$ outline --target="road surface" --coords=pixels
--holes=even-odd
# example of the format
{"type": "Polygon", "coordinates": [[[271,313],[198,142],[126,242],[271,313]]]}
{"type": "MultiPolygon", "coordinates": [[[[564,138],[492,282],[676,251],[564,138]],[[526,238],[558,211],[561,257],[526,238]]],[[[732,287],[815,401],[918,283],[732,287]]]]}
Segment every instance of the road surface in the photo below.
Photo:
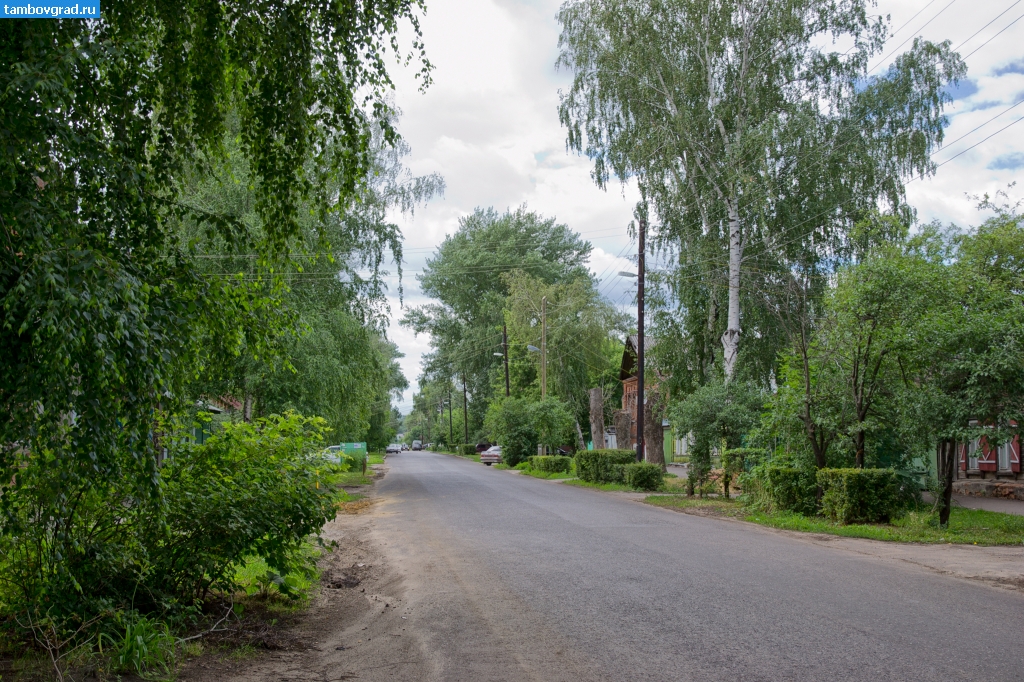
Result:
{"type": "Polygon", "coordinates": [[[429,654],[431,677],[448,680],[598,679],[634,680],[1023,680],[1021,645],[1024,630],[1024,595],[938,574],[917,567],[841,552],[738,522],[697,517],[647,506],[599,492],[521,476],[446,455],[406,452],[388,459],[390,470],[379,490],[385,501],[378,529],[410,580],[410,614],[429,654]]]}

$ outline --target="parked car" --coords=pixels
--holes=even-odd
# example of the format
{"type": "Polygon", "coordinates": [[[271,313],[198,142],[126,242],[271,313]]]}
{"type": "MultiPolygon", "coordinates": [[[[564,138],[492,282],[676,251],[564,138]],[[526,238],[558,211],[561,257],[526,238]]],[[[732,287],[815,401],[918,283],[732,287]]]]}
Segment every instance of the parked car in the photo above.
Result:
{"type": "Polygon", "coordinates": [[[490,448],[492,444],[488,442],[480,442],[482,443],[477,443],[475,448],[477,455],[485,451],[490,448]]]}
{"type": "Polygon", "coordinates": [[[501,463],[502,459],[501,454],[502,450],[501,446],[495,445],[480,453],[480,461],[488,466],[489,466],[495,463],[501,463]]]}
{"type": "Polygon", "coordinates": [[[402,443],[401,446],[401,450],[406,451],[410,450],[408,444],[402,443]]]}
{"type": "Polygon", "coordinates": [[[419,451],[423,449],[421,440],[414,440],[412,443],[412,450],[415,451],[419,451]]]}
{"type": "Polygon", "coordinates": [[[400,453],[402,450],[402,446],[399,444],[389,444],[386,449],[386,454],[396,453],[400,453]]]}

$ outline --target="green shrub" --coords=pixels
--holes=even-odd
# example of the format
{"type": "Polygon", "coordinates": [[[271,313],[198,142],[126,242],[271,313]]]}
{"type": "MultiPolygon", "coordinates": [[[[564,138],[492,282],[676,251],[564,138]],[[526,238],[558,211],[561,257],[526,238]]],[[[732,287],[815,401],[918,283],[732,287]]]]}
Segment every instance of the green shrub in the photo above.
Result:
{"type": "Polygon", "coordinates": [[[766,455],[766,450],[758,448],[736,448],[725,450],[722,454],[722,485],[724,497],[730,497],[730,486],[737,476],[741,475],[763,460],[766,455]]]}
{"type": "Polygon", "coordinates": [[[459,454],[466,456],[472,456],[476,454],[476,444],[461,444],[459,447],[459,454]]]}
{"type": "Polygon", "coordinates": [[[507,397],[490,405],[485,420],[485,426],[495,441],[502,446],[502,460],[508,467],[513,467],[536,453],[538,441],[538,435],[532,424],[533,411],[531,402],[523,398],[507,397]]]}
{"type": "Polygon", "coordinates": [[[645,462],[635,462],[624,465],[624,480],[627,485],[637,490],[652,491],[659,489],[663,484],[664,477],[661,466],[653,463],[645,462]]]}
{"type": "Polygon", "coordinates": [[[624,479],[623,466],[636,462],[636,454],[633,450],[615,449],[583,450],[577,452],[575,457],[577,475],[584,481],[596,483],[622,483],[624,479]]]}
{"type": "Polygon", "coordinates": [[[823,491],[821,506],[823,515],[834,521],[845,524],[886,522],[899,516],[904,512],[912,499],[912,492],[905,489],[898,473],[892,469],[871,469],[844,468],[840,469],[822,469],[817,472],[817,483],[823,491]]]}
{"type": "Polygon", "coordinates": [[[810,515],[816,513],[817,503],[817,488],[812,472],[799,468],[767,464],[763,469],[763,479],[765,491],[774,511],[789,511],[810,515]]]}
{"type": "Polygon", "coordinates": [[[572,458],[565,456],[533,456],[530,461],[531,468],[540,471],[550,473],[570,473],[572,466],[572,458]]]}
{"type": "MultiPolygon", "coordinates": [[[[212,588],[232,588],[236,567],[245,557],[258,556],[279,574],[287,574],[303,561],[299,551],[308,536],[315,535],[334,514],[335,489],[322,480],[338,466],[321,455],[325,420],[292,414],[258,420],[254,423],[224,424],[224,429],[201,446],[168,437],[168,460],[154,472],[154,487],[139,489],[134,476],[100,479],[87,486],[71,488],[64,464],[74,462],[44,455],[27,458],[14,486],[4,489],[0,507],[1,618],[39,621],[45,617],[55,631],[113,612],[161,613],[161,618],[187,611],[212,588]],[[43,512],[50,514],[50,522],[39,522],[43,512]]],[[[149,633],[147,622],[134,619],[130,627],[149,633]]]]}

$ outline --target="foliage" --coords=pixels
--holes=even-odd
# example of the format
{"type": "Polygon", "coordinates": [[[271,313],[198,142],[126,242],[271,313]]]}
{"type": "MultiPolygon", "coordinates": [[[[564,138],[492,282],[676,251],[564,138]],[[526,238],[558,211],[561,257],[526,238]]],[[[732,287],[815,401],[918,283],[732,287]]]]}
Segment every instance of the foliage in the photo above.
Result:
{"type": "Polygon", "coordinates": [[[769,511],[788,511],[812,515],[817,512],[817,488],[813,473],[806,469],[766,463],[753,472],[753,477],[762,483],[769,511]]]}
{"type": "Polygon", "coordinates": [[[663,484],[663,472],[661,466],[653,463],[645,462],[634,462],[624,466],[624,474],[623,479],[626,485],[636,490],[651,491],[658,490],[663,484]]]}
{"type": "Polygon", "coordinates": [[[590,483],[622,483],[624,475],[623,469],[626,465],[636,462],[636,454],[633,450],[611,449],[599,449],[597,450],[581,450],[576,453],[575,460],[577,475],[584,481],[590,483]]]}
{"type": "Polygon", "coordinates": [[[994,512],[956,507],[952,509],[949,521],[944,525],[939,523],[936,515],[927,510],[909,512],[887,524],[841,524],[819,517],[810,517],[794,513],[772,514],[756,512],[746,517],[750,521],[772,527],[790,530],[887,541],[945,544],[986,545],[1020,545],[1024,539],[1024,517],[994,512]]]}
{"type": "Polygon", "coordinates": [[[891,469],[875,469],[853,468],[849,469],[819,469],[816,475],[817,484],[822,491],[821,510],[825,517],[840,523],[870,523],[887,522],[899,516],[913,500],[913,496],[905,489],[897,473],[891,469]]]}
{"type": "Polygon", "coordinates": [[[694,441],[690,451],[689,471],[690,485],[696,488],[704,484],[711,469],[711,450],[721,451],[742,446],[744,436],[757,421],[764,399],[762,392],[751,382],[736,380],[730,382],[716,381],[697,388],[694,392],[670,406],[668,413],[670,421],[679,433],[692,433],[694,441]]]}
{"type": "Polygon", "coordinates": [[[766,526],[788,530],[885,541],[945,544],[988,545],[1020,545],[1024,538],[1024,516],[955,507],[947,527],[940,526],[935,515],[926,510],[912,510],[887,524],[841,524],[816,516],[807,516],[790,512],[769,513],[763,510],[752,510],[740,501],[720,498],[708,499],[691,498],[679,495],[652,495],[643,500],[649,504],[682,510],[697,509],[702,515],[708,513],[736,518],[766,526]]]}
{"type": "Polygon", "coordinates": [[[767,454],[764,449],[756,448],[733,448],[724,450],[721,455],[722,465],[722,482],[723,496],[727,498],[730,496],[730,487],[734,479],[765,460],[767,454]]]}
{"type": "Polygon", "coordinates": [[[115,621],[116,625],[123,628],[123,632],[116,639],[105,633],[100,635],[100,647],[102,651],[105,642],[111,649],[110,667],[114,673],[131,673],[140,674],[156,670],[167,672],[175,657],[176,638],[172,636],[166,624],[144,616],[119,614],[115,621]]]}
{"type": "Polygon", "coordinates": [[[539,471],[549,473],[570,473],[573,465],[573,458],[565,456],[535,456],[529,459],[530,468],[539,471]]]}
{"type": "Polygon", "coordinates": [[[531,403],[529,410],[530,423],[537,434],[538,442],[555,448],[575,443],[574,417],[567,404],[551,395],[544,399],[531,403]]]}
{"type": "Polygon", "coordinates": [[[69,488],[59,460],[44,468],[33,462],[4,494],[1,584],[5,615],[31,614],[38,621],[41,605],[47,605],[46,616],[60,622],[83,622],[94,616],[120,610],[159,613],[187,610],[212,588],[232,588],[235,566],[249,556],[261,557],[279,575],[303,563],[302,544],[334,516],[334,489],[321,480],[332,468],[318,453],[323,446],[324,421],[292,414],[227,426],[201,446],[175,440],[169,443],[169,458],[161,472],[161,496],[139,494],[130,478],[105,488],[80,482],[69,488]],[[71,498],[50,523],[39,523],[39,510],[54,509],[56,491],[71,498]]]}
{"type": "Polygon", "coordinates": [[[532,424],[532,405],[527,399],[511,397],[492,403],[487,413],[485,425],[491,435],[493,440],[502,446],[502,459],[507,466],[514,467],[528,458],[535,455],[538,443],[538,435],[532,424]]]}
{"type": "Polygon", "coordinates": [[[738,366],[767,386],[779,350],[791,340],[795,345],[812,316],[831,259],[847,251],[846,234],[853,225],[881,206],[908,223],[913,213],[903,200],[906,177],[934,170],[929,154],[941,144],[949,86],[965,75],[966,67],[947,42],[937,45],[918,39],[879,76],[869,76],[869,60],[885,47],[887,20],[871,16],[867,0],[839,3],[822,0],[751,4],[747,2],[572,0],[561,7],[560,65],[573,72],[573,85],[562,97],[559,116],[568,130],[568,145],[594,161],[594,180],[603,187],[613,178],[637,180],[642,196],[636,215],[644,220],[650,204],[660,218],[654,242],[678,257],[678,266],[665,276],[667,332],[674,332],[686,358],[672,373],[687,392],[717,373],[731,380],[738,366]],[[743,316],[743,357],[739,357],[741,308],[743,316]]]}
{"type": "MultiPolygon", "coordinates": [[[[404,19],[414,24],[413,51],[419,53],[426,79],[431,67],[422,55],[415,0],[327,6],[315,2],[151,3],[141,6],[113,1],[96,21],[4,22],[0,29],[0,129],[5,130],[5,151],[0,162],[0,299],[5,315],[0,331],[0,399],[11,412],[0,424],[0,441],[79,460],[82,469],[66,468],[67,476],[154,478],[156,454],[150,434],[154,410],[188,398],[183,389],[215,352],[205,339],[233,348],[249,317],[263,317],[278,326],[274,292],[247,281],[204,277],[174,234],[179,218],[189,217],[230,241],[245,231],[235,218],[181,203],[178,184],[187,165],[219,154],[230,110],[238,113],[240,148],[253,167],[256,209],[266,230],[258,254],[269,267],[298,231],[298,216],[312,210],[320,214],[348,204],[367,170],[372,110],[390,142],[398,138],[388,120],[390,80],[384,60],[404,19]],[[140,465],[120,468],[126,450],[140,465]],[[335,153],[313,153],[330,146],[335,153]]],[[[16,451],[6,444],[0,451],[0,479],[9,480],[16,451]]],[[[260,349],[259,333],[247,340],[260,349]]]]}
{"type": "Polygon", "coordinates": [[[470,443],[468,444],[462,444],[458,446],[459,450],[459,454],[463,456],[472,456],[477,454],[476,448],[475,444],[470,443]]]}
{"type": "MultiPolygon", "coordinates": [[[[614,396],[616,384],[621,384],[617,374],[621,357],[621,344],[612,340],[612,335],[622,336],[628,331],[626,318],[601,296],[593,279],[581,276],[570,280],[550,283],[523,270],[516,270],[502,275],[508,287],[507,308],[509,342],[524,347],[528,345],[541,346],[541,315],[543,306],[547,321],[547,388],[549,396],[558,396],[568,407],[576,423],[587,424],[589,412],[589,389],[598,385],[614,396]],[[608,353],[609,344],[618,352],[608,353]]],[[[539,377],[540,354],[534,353],[527,360],[537,363],[539,377]]],[[[575,442],[574,437],[558,444],[575,442]]]]}
{"type": "MultiPolygon", "coordinates": [[[[502,331],[509,285],[503,274],[516,270],[526,273],[547,285],[590,278],[586,265],[593,247],[565,226],[522,207],[502,214],[490,209],[477,209],[473,214],[460,219],[458,231],[445,238],[419,277],[423,293],[436,301],[409,311],[401,322],[416,332],[429,334],[432,351],[425,356],[424,377],[427,384],[435,382],[446,387],[453,379],[460,388],[465,381],[470,399],[469,420],[471,434],[479,428],[495,397],[504,393],[503,359],[494,355],[502,350],[502,331]]],[[[536,380],[536,359],[528,357],[526,345],[512,340],[509,350],[513,395],[525,395],[520,379],[531,384],[536,380]]]]}

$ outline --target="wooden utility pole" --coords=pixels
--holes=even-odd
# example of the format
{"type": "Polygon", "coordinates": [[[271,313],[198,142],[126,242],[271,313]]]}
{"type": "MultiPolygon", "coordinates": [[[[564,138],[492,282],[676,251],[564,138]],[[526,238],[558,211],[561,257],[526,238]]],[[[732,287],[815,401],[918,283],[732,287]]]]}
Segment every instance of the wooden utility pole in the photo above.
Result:
{"type": "Polygon", "coordinates": [[[645,460],[644,413],[644,384],[645,380],[644,371],[644,294],[645,272],[645,245],[646,217],[641,216],[638,221],[638,323],[637,346],[637,405],[636,409],[637,435],[637,459],[641,461],[645,460]]]}
{"type": "Polygon", "coordinates": [[[508,355],[507,325],[503,323],[503,339],[502,343],[503,347],[504,371],[505,373],[505,385],[506,397],[510,396],[509,364],[508,355]]]}
{"type": "Polygon", "coordinates": [[[466,380],[465,375],[463,375],[464,410],[464,443],[468,443],[468,402],[466,380]]]}
{"type": "Polygon", "coordinates": [[[542,399],[546,398],[547,374],[546,370],[547,366],[546,359],[546,295],[542,299],[542,306],[541,315],[542,321],[541,352],[541,383],[542,399]]]}
{"type": "Polygon", "coordinates": [[[451,388],[449,384],[448,394],[449,422],[449,445],[452,445],[453,437],[452,405],[451,388]]]}

